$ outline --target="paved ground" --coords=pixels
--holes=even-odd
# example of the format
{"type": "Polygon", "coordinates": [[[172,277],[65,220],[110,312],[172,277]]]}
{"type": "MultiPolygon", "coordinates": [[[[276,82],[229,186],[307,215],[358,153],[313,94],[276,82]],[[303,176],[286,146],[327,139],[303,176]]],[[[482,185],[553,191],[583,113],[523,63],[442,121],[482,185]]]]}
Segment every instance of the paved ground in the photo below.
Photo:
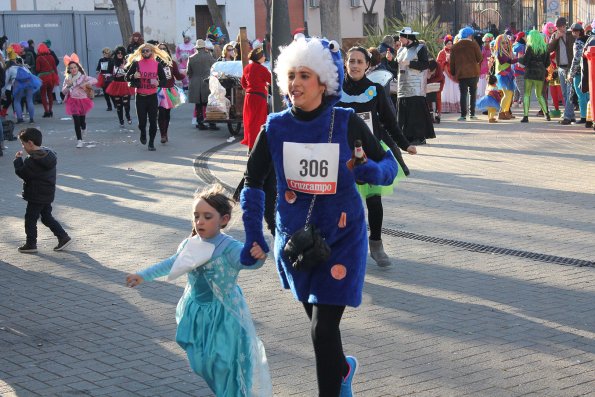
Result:
{"type": "MultiPolygon", "coordinates": [[[[419,148],[419,156],[405,156],[413,173],[385,203],[385,245],[394,261],[393,268],[381,269],[369,262],[364,302],[359,309],[348,309],[341,328],[346,352],[357,356],[362,366],[354,382],[357,396],[595,396],[595,201],[595,134],[579,126],[562,127],[535,117],[525,126],[516,120],[491,125],[484,121],[457,123],[450,114],[437,129],[438,138],[419,148]],[[553,256],[538,261],[522,257],[524,251],[553,256]],[[556,264],[574,260],[583,267],[556,264]],[[486,245],[493,253],[477,252],[486,245]]],[[[9,142],[7,153],[0,161],[0,224],[0,396],[211,396],[204,382],[190,372],[183,352],[173,341],[175,329],[174,311],[185,282],[156,281],[133,290],[124,287],[125,274],[169,256],[190,230],[190,204],[193,191],[215,178],[232,187],[238,182],[245,162],[243,146],[225,143],[227,131],[201,132],[189,126],[190,106],[174,111],[170,143],[151,153],[139,144],[136,129],[119,130],[114,113],[105,112],[102,97],[88,119],[87,149],[76,149],[71,120],[60,120],[63,106],[57,105],[54,120],[37,119],[45,133],[45,143],[59,154],[59,187],[54,207],[56,215],[76,241],[67,252],[52,252],[55,241],[48,230],[40,226],[39,255],[20,255],[15,248],[24,241],[23,220],[25,204],[19,197],[20,183],[12,169],[12,153],[18,149],[16,142],[9,142]]],[[[306,316],[287,292],[281,290],[271,260],[261,271],[243,273],[240,280],[268,354],[276,396],[315,396],[316,391],[313,359],[306,316]]],[[[230,233],[242,239],[241,220],[238,213],[230,233]]]]}

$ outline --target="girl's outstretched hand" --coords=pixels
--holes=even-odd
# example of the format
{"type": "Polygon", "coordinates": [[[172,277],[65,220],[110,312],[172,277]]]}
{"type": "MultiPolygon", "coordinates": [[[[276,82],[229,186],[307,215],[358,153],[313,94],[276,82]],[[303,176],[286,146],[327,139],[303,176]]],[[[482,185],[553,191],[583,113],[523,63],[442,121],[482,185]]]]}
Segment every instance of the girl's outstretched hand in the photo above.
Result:
{"type": "Polygon", "coordinates": [[[140,284],[144,281],[143,277],[137,274],[128,274],[126,277],[126,284],[127,286],[132,288],[139,285],[140,284]]]}
{"type": "Polygon", "coordinates": [[[254,242],[252,248],[250,249],[250,253],[253,258],[257,260],[265,259],[266,258],[266,254],[262,249],[258,243],[254,242]]]}

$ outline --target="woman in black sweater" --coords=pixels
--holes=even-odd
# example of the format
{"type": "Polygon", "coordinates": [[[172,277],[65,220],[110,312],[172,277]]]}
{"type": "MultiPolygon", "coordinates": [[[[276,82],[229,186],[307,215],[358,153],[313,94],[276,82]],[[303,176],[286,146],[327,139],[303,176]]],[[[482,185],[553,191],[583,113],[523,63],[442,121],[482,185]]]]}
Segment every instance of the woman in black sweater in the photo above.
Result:
{"type": "MultiPolygon", "coordinates": [[[[368,51],[362,47],[352,47],[347,53],[346,72],[341,100],[336,106],[351,108],[365,121],[368,127],[378,140],[391,150],[399,162],[406,175],[409,173],[400,152],[400,148],[411,154],[417,154],[416,147],[411,145],[398,126],[395,109],[387,96],[384,88],[380,84],[374,83],[366,77],[365,72],[370,66],[371,57],[368,51]]],[[[369,244],[371,257],[382,267],[391,265],[390,259],[384,250],[381,238],[381,233],[383,218],[383,208],[381,196],[392,193],[393,186],[379,186],[364,184],[366,185],[357,185],[361,195],[365,198],[368,211],[368,222],[370,231],[369,244]]]]}

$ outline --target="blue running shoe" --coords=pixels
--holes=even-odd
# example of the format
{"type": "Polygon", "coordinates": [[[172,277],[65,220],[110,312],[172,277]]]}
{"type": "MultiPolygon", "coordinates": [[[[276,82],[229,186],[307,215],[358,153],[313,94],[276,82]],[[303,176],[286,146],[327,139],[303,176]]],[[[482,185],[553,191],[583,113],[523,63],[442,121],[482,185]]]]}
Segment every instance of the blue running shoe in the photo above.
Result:
{"type": "Polygon", "coordinates": [[[353,397],[352,388],[352,382],[358,368],[358,362],[356,358],[352,356],[346,356],[346,360],[349,366],[349,371],[346,377],[342,380],[341,386],[340,397],[353,397]]]}

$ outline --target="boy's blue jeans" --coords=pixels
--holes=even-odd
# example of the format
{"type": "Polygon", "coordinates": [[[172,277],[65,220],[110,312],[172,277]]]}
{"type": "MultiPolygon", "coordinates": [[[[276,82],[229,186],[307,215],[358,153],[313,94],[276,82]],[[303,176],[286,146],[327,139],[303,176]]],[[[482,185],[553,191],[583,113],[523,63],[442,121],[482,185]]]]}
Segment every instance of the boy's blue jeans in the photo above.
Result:
{"type": "Polygon", "coordinates": [[[26,99],[27,108],[29,115],[29,117],[32,121],[34,118],[34,109],[33,98],[34,92],[32,88],[28,88],[21,91],[14,95],[13,101],[13,105],[17,116],[17,120],[23,120],[21,101],[24,96],[26,99]]]}

